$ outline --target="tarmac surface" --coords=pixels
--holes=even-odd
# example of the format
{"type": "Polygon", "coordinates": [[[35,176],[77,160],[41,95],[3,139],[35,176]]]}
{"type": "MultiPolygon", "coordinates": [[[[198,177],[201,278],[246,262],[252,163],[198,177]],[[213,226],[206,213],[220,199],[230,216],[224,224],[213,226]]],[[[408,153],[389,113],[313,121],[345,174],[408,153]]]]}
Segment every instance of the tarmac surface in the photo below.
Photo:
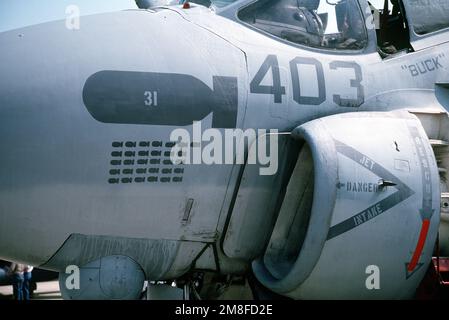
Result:
{"type": "MultiPolygon", "coordinates": [[[[37,284],[37,289],[35,290],[31,300],[62,300],[59,287],[59,282],[57,281],[39,282],[37,284]]],[[[11,285],[6,286],[0,286],[0,300],[13,300],[13,290],[11,285]]]]}

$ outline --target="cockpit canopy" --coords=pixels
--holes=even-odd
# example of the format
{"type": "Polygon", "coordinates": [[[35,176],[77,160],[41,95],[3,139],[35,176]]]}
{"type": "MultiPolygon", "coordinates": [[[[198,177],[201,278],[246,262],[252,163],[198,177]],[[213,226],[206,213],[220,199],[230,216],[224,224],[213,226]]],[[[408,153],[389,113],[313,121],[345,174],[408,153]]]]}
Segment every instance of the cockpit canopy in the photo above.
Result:
{"type": "Polygon", "coordinates": [[[380,49],[385,47],[393,52],[404,50],[412,50],[410,43],[424,37],[449,31],[449,0],[443,0],[299,0],[206,0],[211,2],[212,6],[226,17],[237,20],[256,30],[290,43],[312,47],[336,50],[359,50],[368,46],[368,33],[375,29],[377,37],[377,44],[380,49]],[[391,49],[397,46],[397,50],[391,49]]]}
{"type": "Polygon", "coordinates": [[[410,0],[406,2],[407,14],[413,26],[414,31],[419,35],[423,35],[444,29],[449,27],[449,0],[410,0]]]}
{"type": "Polygon", "coordinates": [[[284,40],[298,44],[319,48],[355,50],[364,48],[367,43],[367,35],[363,16],[356,0],[261,0],[240,10],[238,17],[242,21],[257,29],[284,40]]]}

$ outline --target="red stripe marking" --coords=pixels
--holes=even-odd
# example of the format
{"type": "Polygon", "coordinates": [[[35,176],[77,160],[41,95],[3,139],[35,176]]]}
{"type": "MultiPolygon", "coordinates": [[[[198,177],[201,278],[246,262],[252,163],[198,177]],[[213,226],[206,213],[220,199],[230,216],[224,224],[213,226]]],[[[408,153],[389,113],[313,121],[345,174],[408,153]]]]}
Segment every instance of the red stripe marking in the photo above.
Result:
{"type": "Polygon", "coordinates": [[[430,224],[430,220],[428,219],[423,220],[418,242],[411,260],[407,268],[410,273],[414,270],[418,263],[424,247],[428,232],[430,224]]]}

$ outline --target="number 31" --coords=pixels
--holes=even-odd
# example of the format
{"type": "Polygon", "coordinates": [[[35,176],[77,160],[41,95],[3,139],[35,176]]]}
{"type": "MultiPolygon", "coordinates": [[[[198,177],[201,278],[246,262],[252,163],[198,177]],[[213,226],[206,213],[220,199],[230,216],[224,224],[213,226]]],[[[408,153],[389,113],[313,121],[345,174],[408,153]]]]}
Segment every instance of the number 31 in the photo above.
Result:
{"type": "Polygon", "coordinates": [[[144,94],[146,99],[145,100],[145,105],[148,106],[158,106],[158,92],[156,91],[146,91],[144,94]]]}

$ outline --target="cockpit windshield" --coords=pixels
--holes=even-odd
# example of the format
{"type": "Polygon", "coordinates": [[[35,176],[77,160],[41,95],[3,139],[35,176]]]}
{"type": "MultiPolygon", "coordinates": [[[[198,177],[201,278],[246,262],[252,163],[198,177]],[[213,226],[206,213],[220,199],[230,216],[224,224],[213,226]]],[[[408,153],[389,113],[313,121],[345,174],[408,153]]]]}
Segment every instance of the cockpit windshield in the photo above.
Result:
{"type": "Polygon", "coordinates": [[[218,8],[221,8],[229,5],[239,0],[211,0],[212,5],[218,8]]]}
{"type": "Polygon", "coordinates": [[[364,19],[357,0],[261,0],[241,10],[238,15],[239,19],[253,27],[285,40],[298,44],[321,48],[348,50],[356,50],[364,48],[367,43],[367,34],[364,19]]]}

